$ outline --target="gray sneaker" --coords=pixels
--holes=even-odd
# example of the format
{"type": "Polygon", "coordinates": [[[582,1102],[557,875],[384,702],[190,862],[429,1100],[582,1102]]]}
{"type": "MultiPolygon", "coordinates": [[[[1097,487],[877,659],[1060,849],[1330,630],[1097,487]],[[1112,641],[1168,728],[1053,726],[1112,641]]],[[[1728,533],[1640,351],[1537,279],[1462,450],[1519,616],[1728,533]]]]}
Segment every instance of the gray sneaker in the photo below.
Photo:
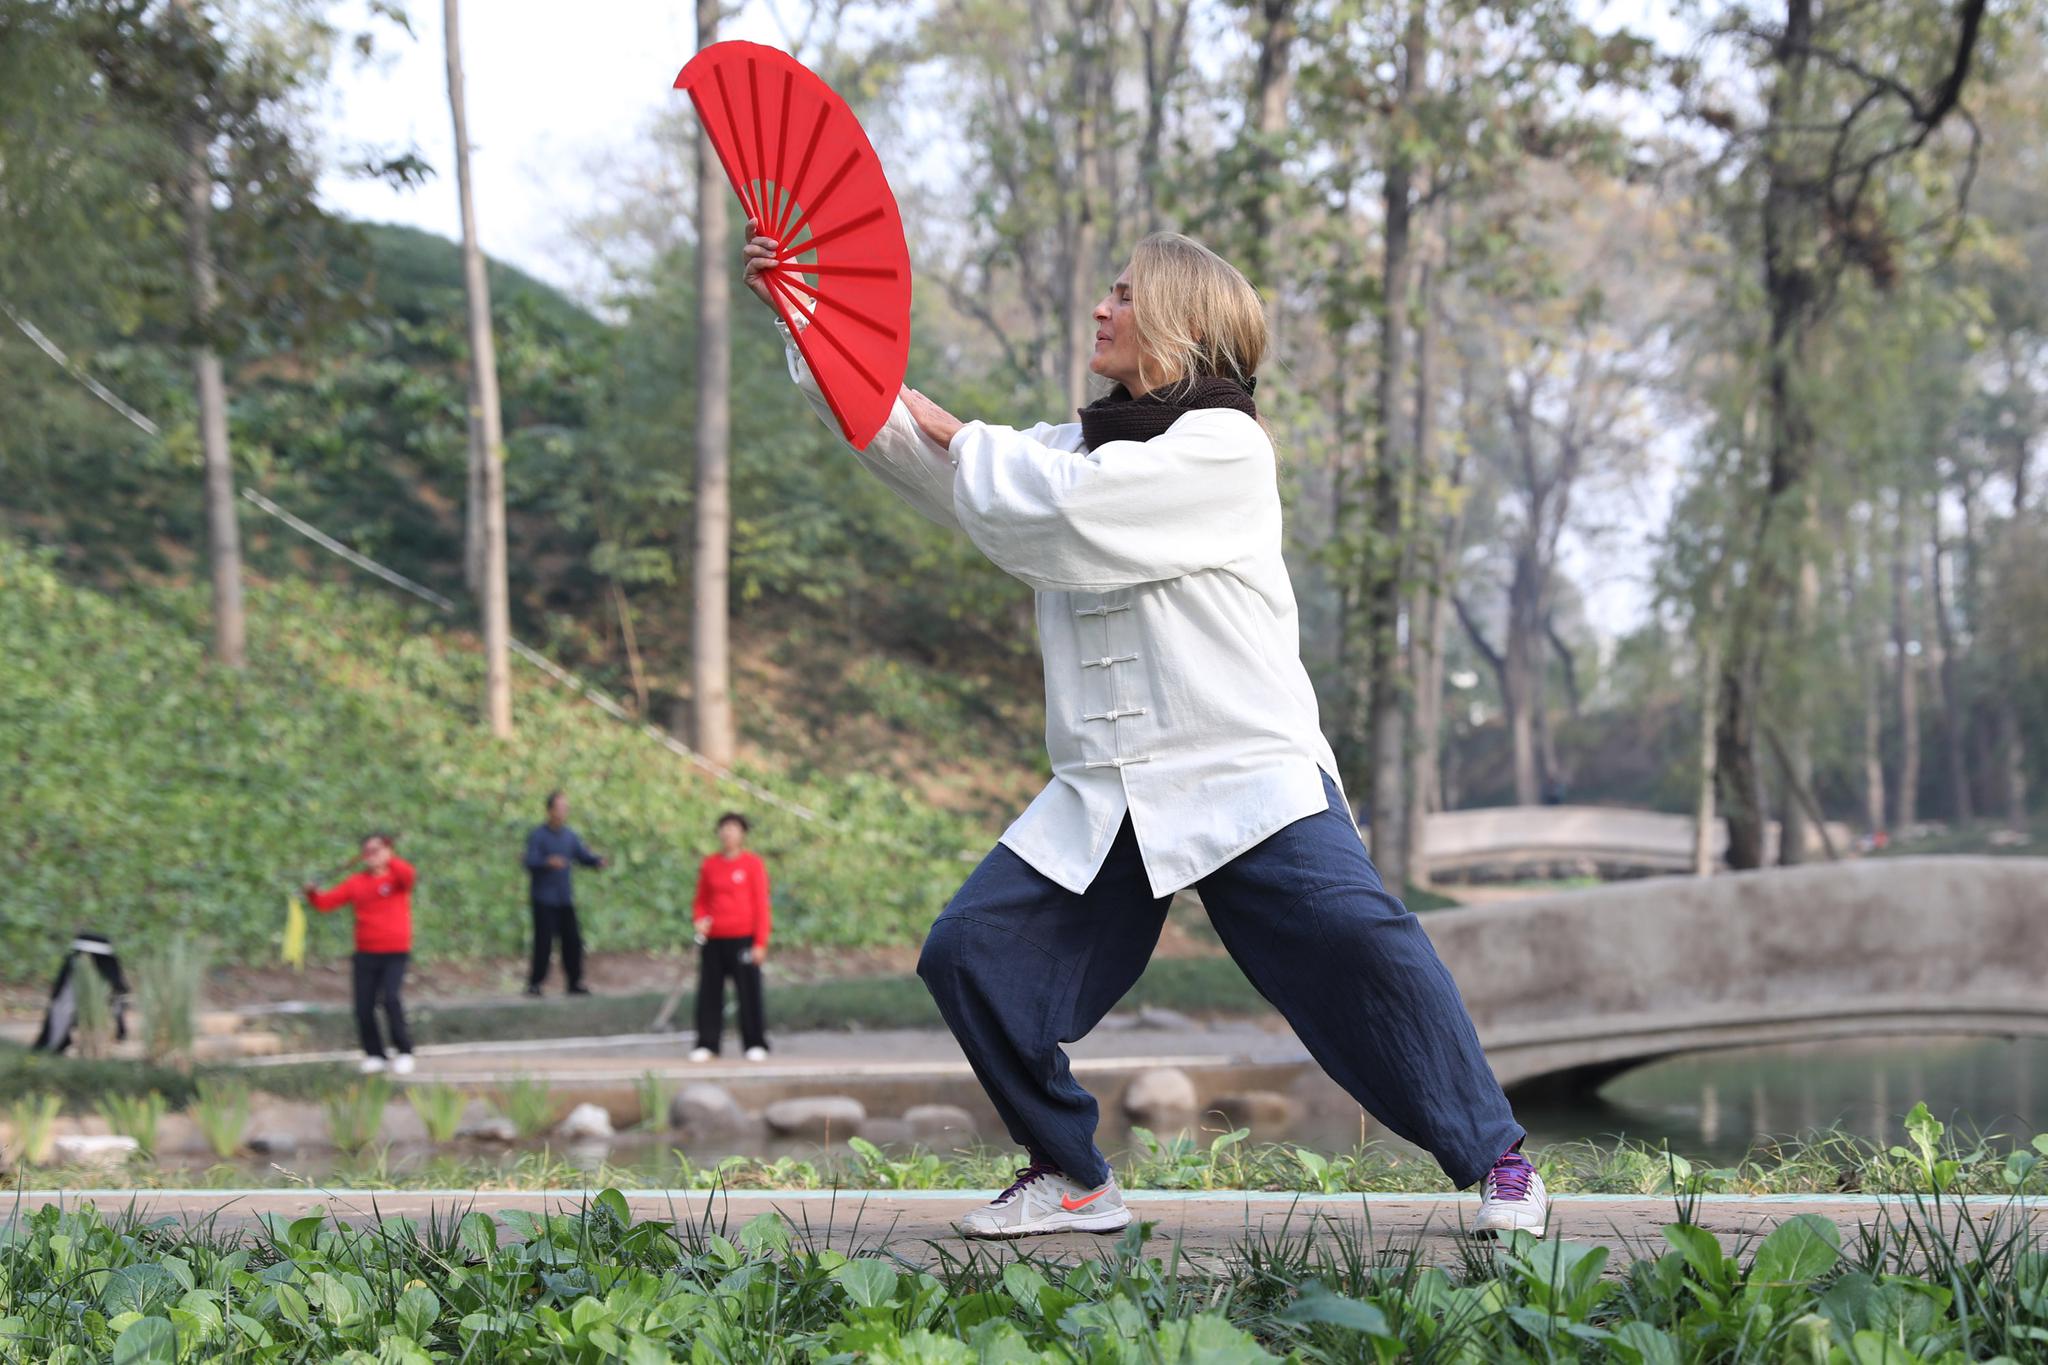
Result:
{"type": "Polygon", "coordinates": [[[1051,1167],[1035,1163],[1017,1172],[1015,1181],[987,1205],[963,1217],[955,1226],[964,1237],[1002,1239],[1069,1232],[1114,1233],[1126,1228],[1132,1219],[1113,1176],[1105,1185],[1091,1188],[1079,1185],[1051,1167]]]}

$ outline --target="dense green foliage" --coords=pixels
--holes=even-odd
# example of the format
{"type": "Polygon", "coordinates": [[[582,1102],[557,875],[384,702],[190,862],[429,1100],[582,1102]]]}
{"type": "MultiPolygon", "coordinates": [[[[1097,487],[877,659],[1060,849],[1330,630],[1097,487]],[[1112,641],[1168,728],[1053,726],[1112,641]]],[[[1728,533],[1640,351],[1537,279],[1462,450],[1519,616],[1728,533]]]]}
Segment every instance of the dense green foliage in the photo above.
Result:
{"type": "Polygon", "coordinates": [[[1798,1214],[1737,1257],[1685,1218],[1664,1228],[1664,1248],[1613,1268],[1606,1247],[1526,1238],[1473,1248],[1454,1271],[1348,1233],[1249,1243],[1220,1271],[1146,1253],[1147,1227],[1136,1227],[1099,1258],[1072,1265],[945,1255],[928,1271],[889,1255],[887,1245],[819,1246],[778,1213],[764,1214],[738,1229],[689,1220],[634,1220],[624,1197],[607,1189],[575,1212],[467,1216],[424,1226],[396,1218],[359,1229],[316,1211],[296,1219],[271,1216],[252,1239],[46,1206],[13,1228],[0,1271],[0,1349],[10,1361],[320,1360],[405,1365],[438,1360],[688,1362],[874,1361],[910,1365],[1052,1362],[1242,1365],[1284,1361],[1607,1362],[1756,1361],[1864,1365],[2039,1360],[2048,1331],[2048,1256],[2027,1236],[1938,1231],[1939,1221],[1917,1213],[1846,1248],[1832,1222],[1798,1214]]]}
{"type": "MultiPolygon", "coordinates": [[[[588,936],[601,949],[675,948],[687,943],[696,869],[719,811],[740,805],[756,816],[756,842],[775,878],[779,933],[795,943],[898,943],[918,935],[964,873],[960,852],[986,846],[989,833],[917,805],[883,782],[859,776],[803,783],[764,773],[798,799],[850,822],[849,836],[766,810],[530,671],[520,673],[522,728],[511,744],[483,742],[470,722],[481,658],[425,608],[300,582],[251,594],[253,665],[244,676],[209,670],[201,664],[198,593],[168,588],[118,600],[75,587],[12,543],[0,542],[0,746],[13,760],[14,829],[0,863],[9,894],[0,912],[0,975],[40,979],[74,930],[96,928],[127,950],[193,931],[221,958],[260,963],[275,953],[288,898],[303,879],[326,877],[349,861],[361,831],[390,826],[421,877],[414,904],[418,950],[447,956],[519,951],[529,935],[519,852],[549,787],[574,792],[580,825],[615,865],[581,881],[588,936]]],[[[315,916],[310,945],[315,956],[347,951],[345,917],[315,916]]]]}

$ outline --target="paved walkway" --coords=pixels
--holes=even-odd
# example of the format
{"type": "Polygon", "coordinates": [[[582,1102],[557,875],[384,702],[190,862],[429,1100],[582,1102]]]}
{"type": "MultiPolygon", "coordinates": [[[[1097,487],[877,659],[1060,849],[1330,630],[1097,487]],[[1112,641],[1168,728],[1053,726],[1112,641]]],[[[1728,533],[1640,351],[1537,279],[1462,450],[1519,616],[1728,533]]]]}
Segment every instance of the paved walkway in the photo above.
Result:
{"type": "MultiPolygon", "coordinates": [[[[1164,1257],[1176,1242],[1182,1255],[1198,1266],[1218,1267],[1238,1258],[1246,1245],[1273,1244],[1312,1235],[1333,1253],[1368,1242],[1374,1251],[1399,1257],[1417,1245],[1430,1262],[1456,1265],[1471,1246],[1460,1233],[1476,1208],[1475,1197],[1438,1195],[1301,1196],[1266,1192],[1136,1192],[1127,1196],[1136,1215],[1156,1224],[1150,1249],[1164,1257]]],[[[808,1242],[859,1254],[886,1252],[921,1264],[967,1253],[969,1246],[1069,1259],[1102,1255],[1113,1242],[1085,1235],[1041,1238],[1010,1244],[970,1244],[953,1233],[949,1220],[992,1194],[987,1191],[890,1192],[886,1191],[768,1192],[641,1191],[626,1194],[635,1217],[731,1232],[764,1212],[780,1212],[808,1242]]],[[[447,1221],[471,1211],[575,1211],[594,1192],[160,1191],[110,1189],[94,1191],[27,1191],[18,1197],[20,1210],[91,1200],[104,1212],[133,1207],[144,1215],[246,1230],[266,1213],[296,1218],[316,1208],[360,1228],[381,1217],[447,1221]]],[[[1712,1196],[1697,1199],[1692,1218],[1740,1256],[1773,1228],[1798,1213],[1817,1213],[1841,1227],[1844,1246],[1854,1247],[1860,1230],[1934,1220],[1909,1197],[1712,1196]]],[[[1564,1197],[1554,1204],[1552,1235],[1612,1247],[1615,1263],[1668,1250],[1660,1230],[1677,1217],[1672,1199],[1609,1195],[1564,1197]]],[[[1939,1219],[1947,1227],[1966,1217],[1981,1230],[2012,1229],[2024,1221],[2036,1235],[2048,1234],[2048,1197],[2021,1200],[1985,1199],[1945,1205],[1939,1219]]]]}

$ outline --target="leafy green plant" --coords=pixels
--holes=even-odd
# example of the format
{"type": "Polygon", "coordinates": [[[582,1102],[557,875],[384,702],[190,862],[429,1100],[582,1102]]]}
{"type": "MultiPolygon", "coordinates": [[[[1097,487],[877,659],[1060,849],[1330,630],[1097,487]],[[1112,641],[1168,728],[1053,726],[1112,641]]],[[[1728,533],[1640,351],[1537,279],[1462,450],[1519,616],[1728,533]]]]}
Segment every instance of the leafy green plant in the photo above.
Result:
{"type": "Polygon", "coordinates": [[[500,1087],[495,1094],[496,1104],[502,1114],[511,1121],[520,1138],[530,1138],[547,1131],[556,1120],[556,1103],[550,1084],[530,1077],[521,1076],[500,1087]]]}
{"type": "Polygon", "coordinates": [[[198,1012],[200,1008],[205,964],[203,955],[189,939],[178,935],[153,951],[144,951],[137,964],[137,991],[142,1017],[144,1052],[152,1062],[189,1074],[194,1064],[198,1012]]]}
{"type": "Polygon", "coordinates": [[[347,1154],[358,1153],[375,1141],[381,1131],[385,1110],[392,1097],[391,1083],[382,1077],[372,1076],[352,1084],[329,1096],[324,1103],[330,1137],[336,1148],[347,1154]]]}
{"type": "Polygon", "coordinates": [[[225,1159],[239,1151],[250,1116],[252,1100],[250,1087],[237,1080],[203,1076],[197,1083],[196,1094],[190,1110],[193,1119],[216,1156],[225,1159]]]}
{"type": "Polygon", "coordinates": [[[103,1097],[97,1108],[113,1133],[134,1138],[143,1155],[151,1157],[155,1154],[160,1123],[169,1106],[164,1096],[155,1090],[138,1096],[114,1094],[103,1097]]]}
{"type": "Polygon", "coordinates": [[[61,1111],[62,1100],[54,1094],[41,1093],[19,1097],[10,1104],[8,1114],[12,1134],[11,1153],[15,1162],[23,1164],[41,1164],[49,1159],[55,1124],[61,1111]]]}
{"type": "Polygon", "coordinates": [[[668,1080],[652,1072],[643,1072],[636,1083],[636,1092],[640,1118],[638,1126],[644,1130],[657,1131],[667,1128],[668,1112],[672,1091],[668,1080]]]}
{"type": "Polygon", "coordinates": [[[89,963],[83,963],[72,973],[76,1012],[73,1027],[72,1045],[76,1055],[82,1060],[95,1061],[105,1059],[110,1053],[117,1037],[113,993],[104,976],[89,963]]]}
{"type": "Polygon", "coordinates": [[[420,1119],[432,1143],[443,1144],[452,1141],[459,1130],[469,1098],[468,1092],[444,1083],[408,1085],[404,1092],[406,1099],[420,1119]]]}

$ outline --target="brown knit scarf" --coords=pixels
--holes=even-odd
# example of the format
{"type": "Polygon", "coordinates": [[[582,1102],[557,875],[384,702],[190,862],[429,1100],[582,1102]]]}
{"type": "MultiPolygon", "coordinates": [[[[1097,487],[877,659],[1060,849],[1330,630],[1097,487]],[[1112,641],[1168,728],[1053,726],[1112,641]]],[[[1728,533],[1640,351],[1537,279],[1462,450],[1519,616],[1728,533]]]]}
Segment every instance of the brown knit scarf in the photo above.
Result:
{"type": "Polygon", "coordinates": [[[1253,395],[1257,379],[1249,377],[1243,380],[1213,376],[1200,376],[1134,397],[1120,383],[1108,395],[1078,410],[1085,444],[1091,450],[1115,440],[1149,440],[1165,433],[1178,419],[1192,411],[1211,408],[1230,408],[1256,418],[1258,414],[1253,395]]]}

